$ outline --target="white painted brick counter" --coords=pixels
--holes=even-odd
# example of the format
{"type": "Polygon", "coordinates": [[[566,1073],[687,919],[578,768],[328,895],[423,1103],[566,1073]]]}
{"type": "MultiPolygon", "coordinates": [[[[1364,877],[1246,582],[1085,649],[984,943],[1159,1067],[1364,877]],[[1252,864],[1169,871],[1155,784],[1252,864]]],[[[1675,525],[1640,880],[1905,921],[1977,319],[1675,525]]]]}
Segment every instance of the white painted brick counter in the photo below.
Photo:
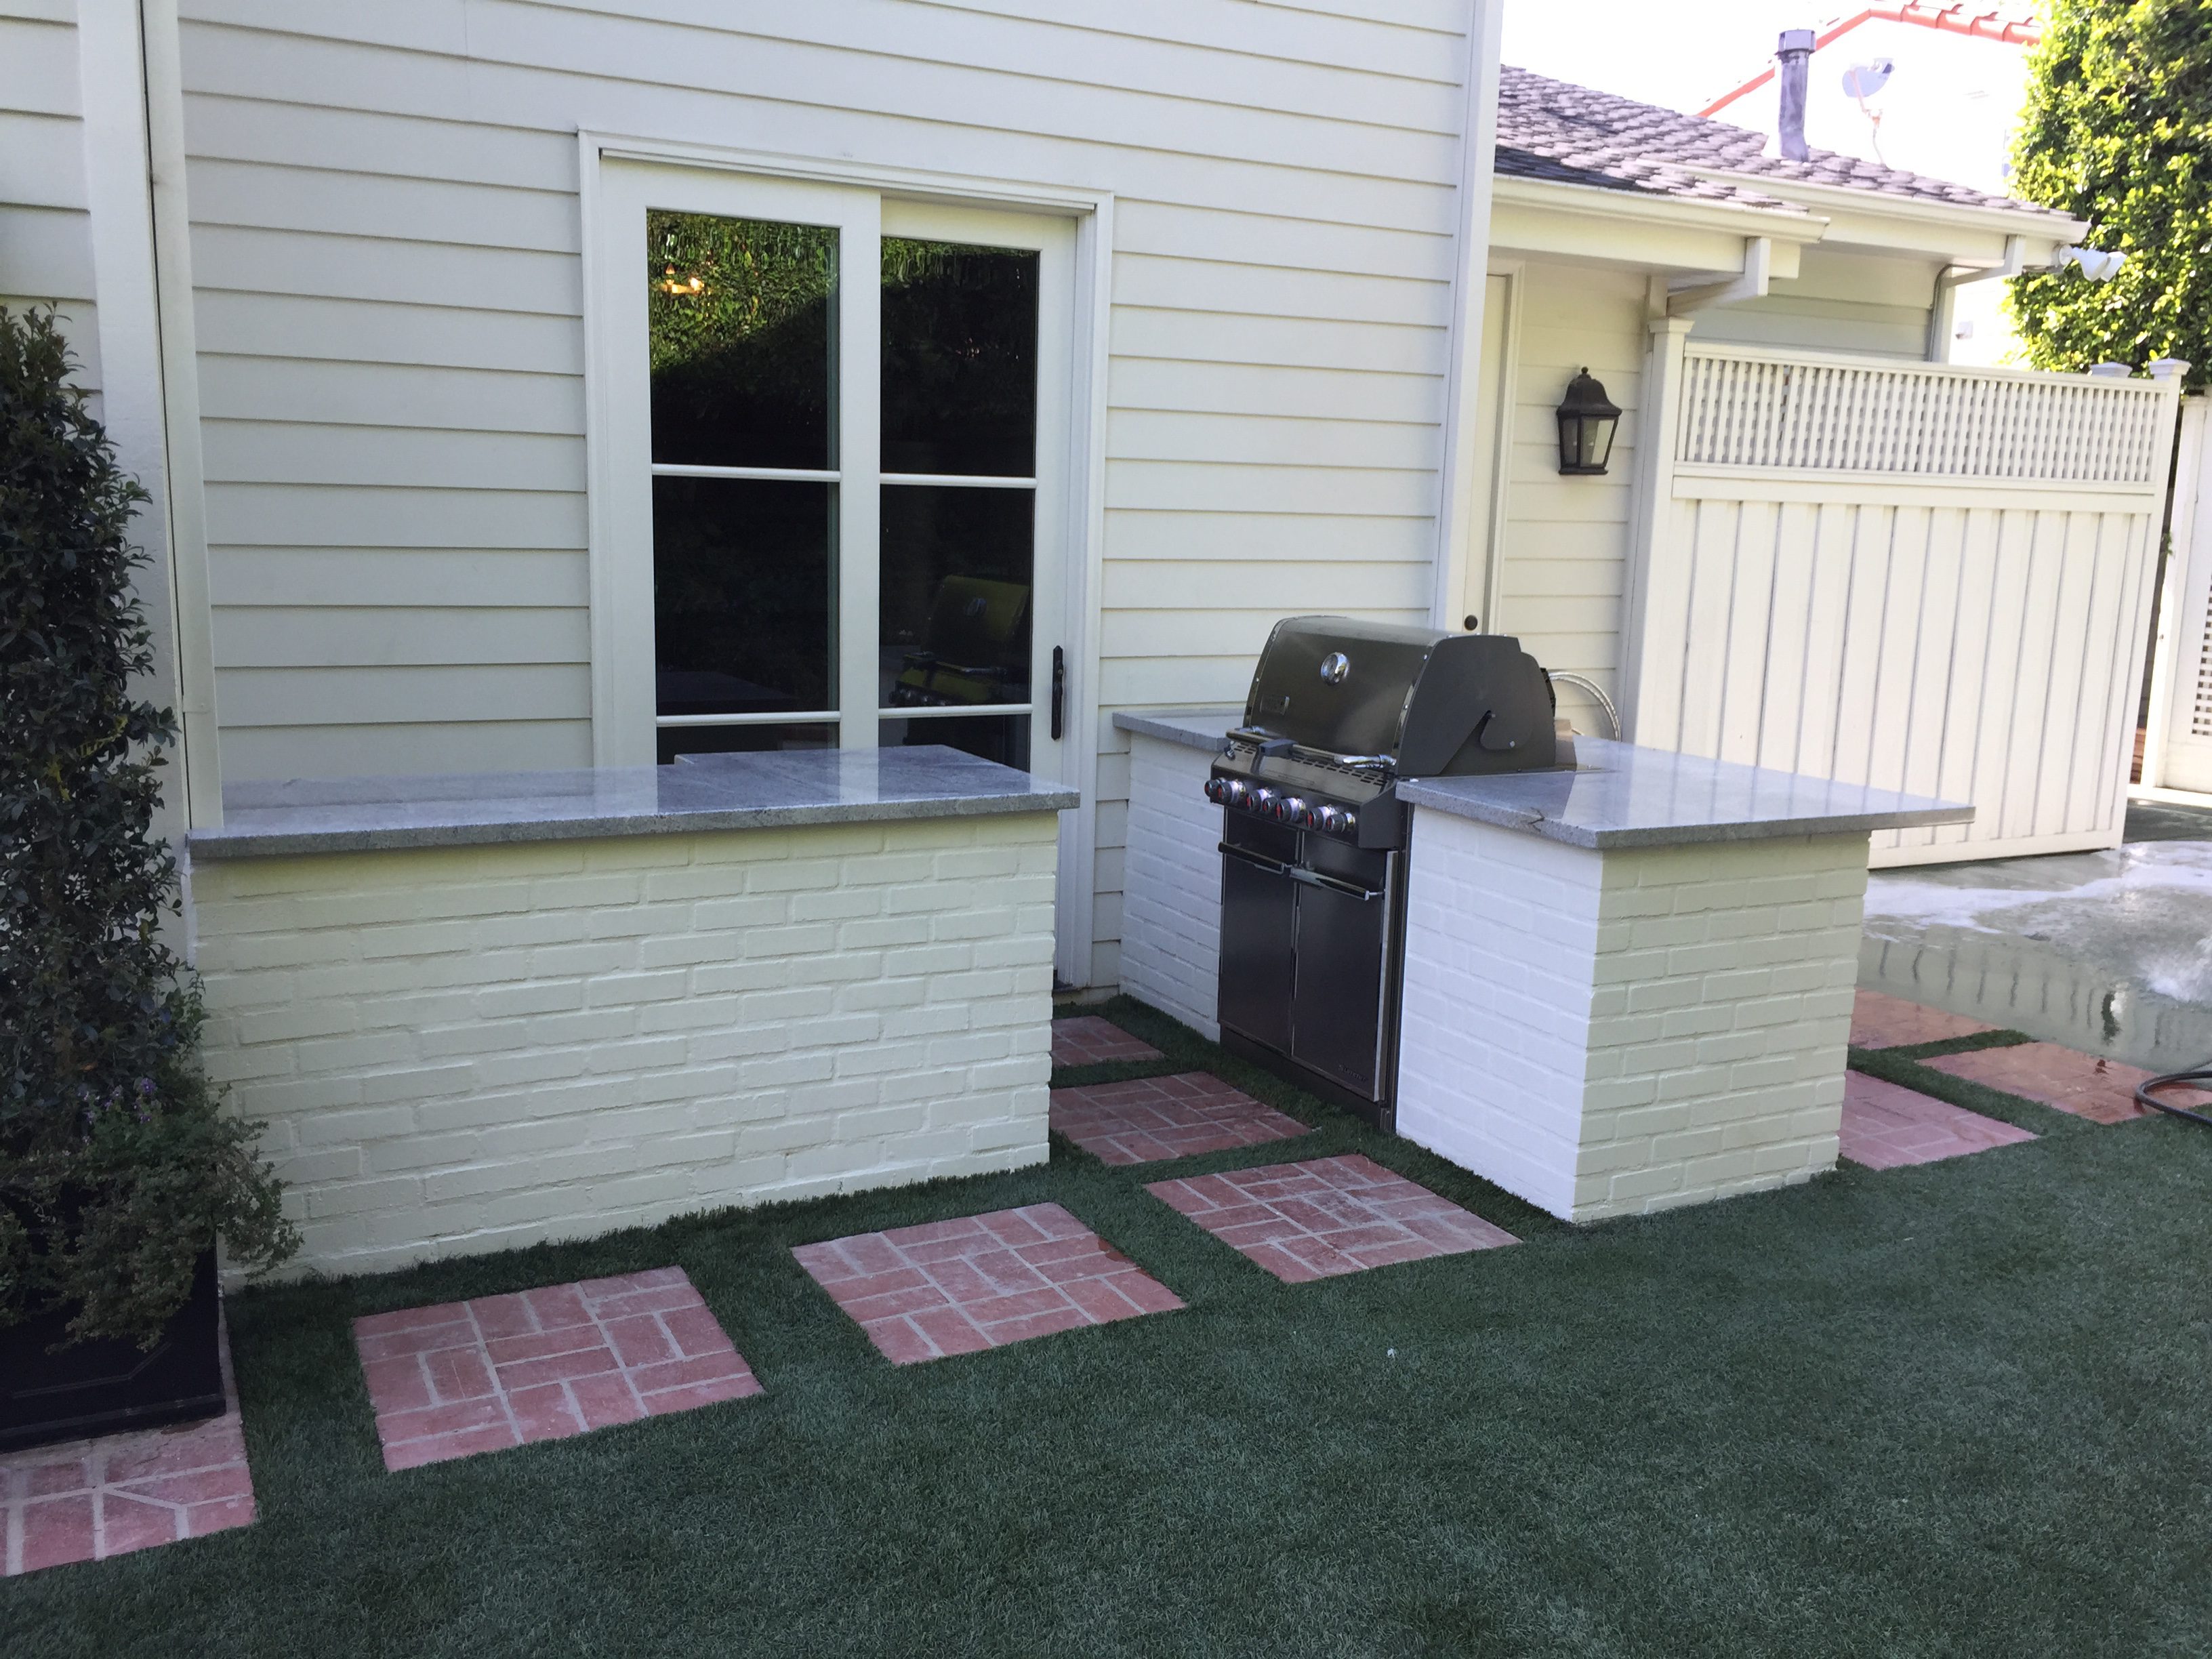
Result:
{"type": "Polygon", "coordinates": [[[1116,725],[1130,733],[1130,777],[1126,842],[1120,981],[1121,990],[1185,1023],[1210,1040],[1218,1040],[1218,975],[1221,886],[1219,811],[1204,800],[1203,787],[1221,748],[1221,736],[1241,718],[1237,710],[1206,714],[1116,715],[1116,725]]]}
{"type": "Polygon", "coordinates": [[[1594,850],[1431,811],[1417,811],[1408,903],[1397,1126],[1400,1133],[1563,1218],[1584,1221],[1688,1204],[1803,1181],[1834,1165],[1867,869],[1868,833],[1594,850]]]}
{"type": "Polygon", "coordinates": [[[197,954],[209,1006],[205,1064],[238,1109],[257,1118],[307,1243],[296,1267],[354,1272],[658,1221],[683,1212],[1015,1168],[1045,1159],[1056,818],[1036,812],[471,846],[196,860],[191,883],[197,954]]]}

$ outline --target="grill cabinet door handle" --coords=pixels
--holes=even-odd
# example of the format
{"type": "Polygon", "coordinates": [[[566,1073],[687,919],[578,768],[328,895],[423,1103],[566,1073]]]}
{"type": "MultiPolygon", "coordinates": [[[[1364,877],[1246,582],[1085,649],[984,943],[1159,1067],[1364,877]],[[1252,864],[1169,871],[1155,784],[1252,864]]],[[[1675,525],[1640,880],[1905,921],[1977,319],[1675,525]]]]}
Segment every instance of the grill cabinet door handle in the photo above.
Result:
{"type": "Polygon", "coordinates": [[[1060,741],[1063,736],[1066,691],[1066,676],[1064,648],[1055,645],[1053,653],[1049,726],[1050,738],[1054,741],[1060,741]]]}
{"type": "Polygon", "coordinates": [[[1305,885],[1316,887],[1369,902],[1382,896],[1382,890],[1369,888],[1303,866],[1283,862],[1223,842],[1218,848],[1224,854],[1305,885]]]}

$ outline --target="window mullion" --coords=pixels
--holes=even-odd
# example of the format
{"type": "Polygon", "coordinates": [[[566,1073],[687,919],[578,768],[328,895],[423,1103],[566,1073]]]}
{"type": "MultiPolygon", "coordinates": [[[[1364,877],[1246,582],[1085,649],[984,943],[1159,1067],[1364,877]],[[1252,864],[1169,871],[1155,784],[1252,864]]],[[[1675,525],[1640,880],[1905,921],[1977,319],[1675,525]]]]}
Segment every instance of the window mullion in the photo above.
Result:
{"type": "Polygon", "coordinates": [[[840,747],[873,750],[878,743],[880,522],[881,203],[871,197],[866,210],[845,225],[841,238],[836,374],[838,394],[838,626],[840,747]]]}

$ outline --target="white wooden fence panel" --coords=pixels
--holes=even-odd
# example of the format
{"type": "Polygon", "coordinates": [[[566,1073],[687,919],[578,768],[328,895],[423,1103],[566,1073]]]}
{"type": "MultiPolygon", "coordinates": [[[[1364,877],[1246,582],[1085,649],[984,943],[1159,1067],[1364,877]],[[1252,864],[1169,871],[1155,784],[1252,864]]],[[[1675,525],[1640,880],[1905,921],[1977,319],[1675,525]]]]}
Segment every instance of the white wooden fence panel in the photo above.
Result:
{"type": "MultiPolygon", "coordinates": [[[[1693,344],[1680,363],[1678,446],[1642,577],[1643,650],[1633,715],[1637,742],[1975,803],[1973,824],[1876,835],[1873,861],[1890,865],[2117,845],[2119,839],[2174,403],[2170,385],[1829,359],[1693,344]]],[[[2212,592],[2197,592],[2196,641],[2212,633],[2212,592]]],[[[2200,661],[2206,735],[2212,738],[2212,666],[2200,661]]]]}

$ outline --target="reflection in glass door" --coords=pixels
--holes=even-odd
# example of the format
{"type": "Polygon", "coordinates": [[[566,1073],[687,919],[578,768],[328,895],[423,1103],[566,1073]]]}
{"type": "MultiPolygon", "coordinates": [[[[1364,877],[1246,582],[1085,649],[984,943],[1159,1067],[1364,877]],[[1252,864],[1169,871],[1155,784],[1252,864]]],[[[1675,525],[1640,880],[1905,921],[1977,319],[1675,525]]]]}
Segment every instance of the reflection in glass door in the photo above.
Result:
{"type": "Polygon", "coordinates": [[[988,247],[886,235],[882,240],[880,667],[881,744],[940,744],[1018,768],[1029,767],[1035,626],[1040,252],[1032,249],[988,247]]]}
{"type": "Polygon", "coordinates": [[[660,762],[683,752],[830,746],[836,740],[839,472],[835,371],[838,234],[833,228],[653,210],[646,216],[654,581],[655,705],[660,762]]]}

